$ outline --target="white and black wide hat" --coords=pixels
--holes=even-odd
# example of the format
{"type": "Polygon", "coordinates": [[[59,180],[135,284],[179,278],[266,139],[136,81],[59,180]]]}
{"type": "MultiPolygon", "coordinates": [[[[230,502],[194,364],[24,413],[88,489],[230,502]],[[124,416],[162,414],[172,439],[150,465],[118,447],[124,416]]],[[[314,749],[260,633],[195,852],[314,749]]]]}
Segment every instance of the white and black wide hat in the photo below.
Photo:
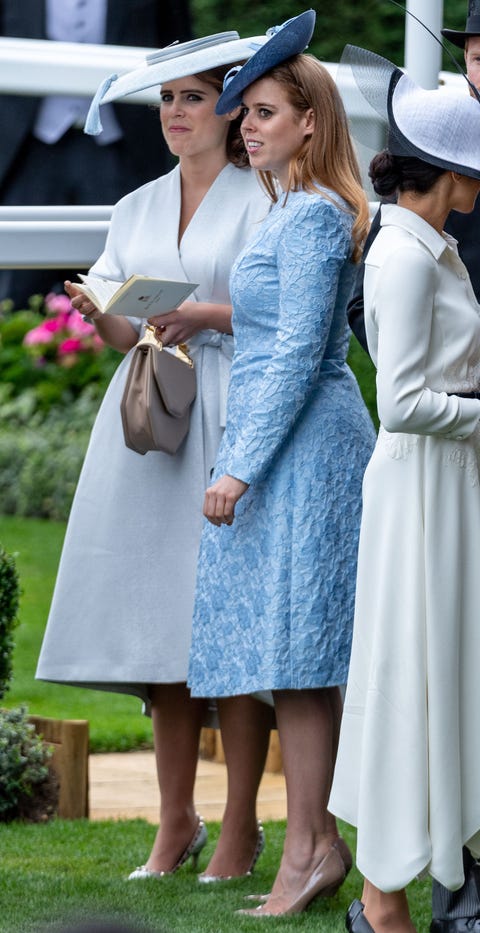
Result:
{"type": "Polygon", "coordinates": [[[457,31],[449,29],[442,29],[441,34],[460,48],[464,48],[466,40],[472,36],[480,36],[480,0],[469,0],[468,13],[466,22],[465,31],[457,31]]]}
{"type": "Polygon", "coordinates": [[[91,103],[85,126],[85,132],[90,135],[97,135],[102,131],[99,109],[102,104],[109,103],[139,91],[181,78],[200,73],[218,67],[248,60],[268,39],[267,35],[241,39],[237,31],[229,31],[179,44],[173,44],[147,55],[142,65],[122,75],[113,74],[101,83],[91,103]]]}
{"type": "MultiPolygon", "coordinates": [[[[347,44],[342,56],[337,82],[347,107],[349,106],[340,86],[345,83],[355,87],[364,100],[383,121],[388,129],[388,148],[395,155],[416,157],[435,166],[480,180],[480,102],[466,91],[447,89],[426,90],[420,87],[396,65],[368,50],[347,44]]],[[[364,137],[361,141],[365,144],[370,145],[364,137]]]]}

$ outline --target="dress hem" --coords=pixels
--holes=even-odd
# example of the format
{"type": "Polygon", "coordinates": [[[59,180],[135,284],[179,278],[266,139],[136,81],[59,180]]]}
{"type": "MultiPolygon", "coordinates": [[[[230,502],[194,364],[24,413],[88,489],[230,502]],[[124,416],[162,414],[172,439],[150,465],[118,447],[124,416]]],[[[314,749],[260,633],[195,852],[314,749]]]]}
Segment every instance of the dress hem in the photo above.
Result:
{"type": "Polygon", "coordinates": [[[293,684],[289,681],[272,683],[258,682],[250,682],[239,687],[232,688],[229,692],[225,689],[214,692],[210,691],[208,695],[197,691],[187,679],[187,684],[190,690],[192,698],[209,698],[218,699],[246,695],[270,693],[276,691],[282,691],[286,690],[297,691],[323,689],[328,689],[336,687],[341,689],[345,687],[346,681],[346,675],[343,679],[334,678],[334,682],[320,683],[314,682],[293,684]]]}

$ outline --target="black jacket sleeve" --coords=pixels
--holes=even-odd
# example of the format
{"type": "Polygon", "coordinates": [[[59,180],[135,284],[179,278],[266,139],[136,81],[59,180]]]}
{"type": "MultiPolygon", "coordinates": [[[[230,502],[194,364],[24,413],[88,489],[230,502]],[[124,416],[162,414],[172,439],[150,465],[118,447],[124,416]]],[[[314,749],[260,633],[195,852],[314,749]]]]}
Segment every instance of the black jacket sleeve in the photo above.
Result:
{"type": "Polygon", "coordinates": [[[353,293],[347,308],[347,312],[349,324],[352,331],[362,347],[368,353],[368,347],[366,337],[364,318],[364,297],[363,293],[364,263],[365,258],[372,243],[380,228],[380,207],[374,216],[370,230],[365,243],[362,260],[358,267],[356,277],[353,293]]]}

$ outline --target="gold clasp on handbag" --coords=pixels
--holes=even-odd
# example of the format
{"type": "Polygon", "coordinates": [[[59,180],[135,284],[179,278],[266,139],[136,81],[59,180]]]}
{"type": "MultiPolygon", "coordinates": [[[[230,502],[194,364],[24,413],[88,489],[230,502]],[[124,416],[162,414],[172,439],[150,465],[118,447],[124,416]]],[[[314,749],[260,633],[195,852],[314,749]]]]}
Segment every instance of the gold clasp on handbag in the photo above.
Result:
{"type": "MultiPolygon", "coordinates": [[[[163,343],[160,338],[157,337],[157,329],[154,325],[147,324],[145,327],[145,334],[138,342],[137,346],[154,346],[161,351],[164,347],[163,343]]],[[[195,364],[188,354],[188,344],[182,343],[175,347],[175,351],[174,355],[193,369],[195,364]]]]}

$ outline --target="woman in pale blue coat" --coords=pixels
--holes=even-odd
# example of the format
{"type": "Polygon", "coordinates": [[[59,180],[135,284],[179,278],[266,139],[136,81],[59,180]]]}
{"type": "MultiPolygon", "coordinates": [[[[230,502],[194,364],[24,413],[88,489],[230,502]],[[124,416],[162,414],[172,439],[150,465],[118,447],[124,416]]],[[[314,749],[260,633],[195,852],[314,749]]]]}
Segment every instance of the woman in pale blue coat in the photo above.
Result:
{"type": "Polygon", "coordinates": [[[233,266],[231,281],[235,346],[228,400],[227,425],[217,461],[213,485],[207,490],[204,511],[211,524],[204,528],[198,573],[189,678],[193,695],[221,697],[272,690],[287,784],[287,833],[281,866],[268,901],[250,912],[255,916],[298,913],[316,896],[332,894],[343,881],[351,864],[350,854],[326,808],[332,775],[341,709],[339,686],[346,681],[351,638],[362,475],[374,442],[374,432],[357,385],[345,361],[349,339],[345,311],[369,214],[340,98],[328,73],[313,57],[291,53],[306,47],[302,24],[313,26],[311,10],[278,31],[227,86],[216,110],[223,113],[243,101],[242,133],[252,166],[262,171],[275,206],[233,266]],[[298,27],[296,50],[288,41],[298,27]]]}

